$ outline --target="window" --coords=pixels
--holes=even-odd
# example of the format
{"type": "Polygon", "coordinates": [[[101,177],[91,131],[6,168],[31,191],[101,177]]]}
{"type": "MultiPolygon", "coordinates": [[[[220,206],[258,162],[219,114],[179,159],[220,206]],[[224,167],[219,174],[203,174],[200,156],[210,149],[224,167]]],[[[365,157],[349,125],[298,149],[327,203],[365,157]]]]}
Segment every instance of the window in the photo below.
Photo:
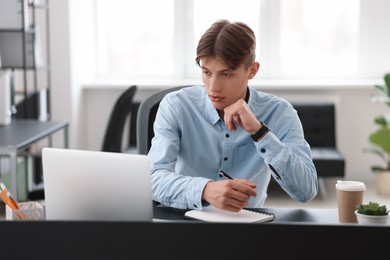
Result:
{"type": "Polygon", "coordinates": [[[174,58],[173,54],[174,26],[174,9],[173,0],[144,0],[140,1],[126,0],[97,0],[96,10],[98,67],[98,75],[105,77],[130,77],[137,78],[160,77],[174,77],[174,58]]]}
{"type": "Polygon", "coordinates": [[[390,58],[382,54],[390,43],[384,24],[390,22],[385,10],[390,7],[386,0],[367,1],[363,0],[202,0],[96,0],[96,20],[98,64],[97,76],[101,78],[166,79],[199,79],[200,71],[195,64],[196,46],[202,33],[217,19],[225,18],[234,21],[242,21],[251,26],[257,37],[257,58],[261,63],[261,70],[258,78],[267,79],[296,79],[381,78],[385,70],[390,68],[390,58]]]}
{"type": "Polygon", "coordinates": [[[278,43],[280,64],[279,73],[284,76],[291,77],[351,77],[357,74],[359,27],[359,1],[353,0],[329,0],[325,1],[321,0],[282,0],[280,8],[280,28],[279,26],[280,39],[278,43]]]}

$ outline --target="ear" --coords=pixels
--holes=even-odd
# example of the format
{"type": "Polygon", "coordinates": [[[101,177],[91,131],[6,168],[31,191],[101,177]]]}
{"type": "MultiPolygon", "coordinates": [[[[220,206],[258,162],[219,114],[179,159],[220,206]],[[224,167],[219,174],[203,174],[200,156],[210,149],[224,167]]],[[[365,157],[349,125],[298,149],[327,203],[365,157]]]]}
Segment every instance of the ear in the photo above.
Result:
{"type": "Polygon", "coordinates": [[[249,79],[253,79],[254,77],[257,73],[260,67],[260,63],[258,62],[253,62],[250,67],[249,70],[249,79]]]}

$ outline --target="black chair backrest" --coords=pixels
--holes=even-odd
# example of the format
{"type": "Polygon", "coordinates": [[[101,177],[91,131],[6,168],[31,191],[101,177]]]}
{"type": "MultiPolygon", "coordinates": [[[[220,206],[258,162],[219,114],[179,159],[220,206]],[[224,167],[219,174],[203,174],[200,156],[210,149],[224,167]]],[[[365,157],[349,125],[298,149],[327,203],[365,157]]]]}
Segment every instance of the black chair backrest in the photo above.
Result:
{"type": "Polygon", "coordinates": [[[107,152],[122,152],[122,141],[123,133],[125,126],[126,119],[130,116],[136,116],[136,114],[132,115],[131,114],[132,109],[134,108],[133,99],[137,89],[137,86],[133,85],[124,91],[117,100],[112,110],[107,126],[105,133],[102,147],[102,151],[107,152]]]}
{"type": "Polygon", "coordinates": [[[332,103],[292,103],[293,107],[297,110],[297,112],[302,124],[306,141],[313,147],[336,147],[335,118],[335,105],[332,103]]]}
{"type": "Polygon", "coordinates": [[[158,108],[160,103],[164,96],[169,93],[180,89],[188,86],[177,86],[170,88],[161,90],[154,93],[149,96],[142,101],[140,106],[139,106],[137,118],[137,150],[139,154],[147,154],[151,146],[151,141],[154,136],[153,126],[158,108]]]}
{"type": "Polygon", "coordinates": [[[131,113],[131,117],[129,121],[128,141],[128,146],[132,148],[130,149],[134,149],[134,152],[136,152],[136,141],[137,137],[136,134],[137,116],[139,107],[141,102],[139,101],[134,101],[132,104],[131,113]]]}

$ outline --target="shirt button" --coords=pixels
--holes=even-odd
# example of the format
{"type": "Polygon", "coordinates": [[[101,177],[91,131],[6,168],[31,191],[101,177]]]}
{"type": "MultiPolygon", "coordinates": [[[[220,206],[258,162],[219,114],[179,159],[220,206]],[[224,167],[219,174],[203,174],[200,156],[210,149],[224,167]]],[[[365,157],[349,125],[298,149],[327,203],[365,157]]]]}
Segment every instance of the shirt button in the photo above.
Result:
{"type": "Polygon", "coordinates": [[[224,161],[227,161],[228,159],[228,157],[226,157],[225,156],[224,161]]]}
{"type": "Polygon", "coordinates": [[[229,134],[225,134],[225,137],[228,138],[231,136],[229,134]]]}
{"type": "Polygon", "coordinates": [[[196,208],[197,208],[199,207],[195,204],[192,205],[196,208]]]}
{"type": "Polygon", "coordinates": [[[260,151],[262,152],[260,153],[265,153],[266,151],[265,147],[264,149],[263,147],[260,151]]]}

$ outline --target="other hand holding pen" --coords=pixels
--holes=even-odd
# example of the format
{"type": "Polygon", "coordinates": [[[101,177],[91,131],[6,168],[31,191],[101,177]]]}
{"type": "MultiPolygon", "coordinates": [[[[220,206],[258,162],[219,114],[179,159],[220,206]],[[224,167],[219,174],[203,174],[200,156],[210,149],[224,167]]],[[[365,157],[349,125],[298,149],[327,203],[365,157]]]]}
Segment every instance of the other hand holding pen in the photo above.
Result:
{"type": "Polygon", "coordinates": [[[205,187],[202,195],[202,199],[206,201],[215,207],[221,209],[229,211],[237,212],[248,205],[249,198],[257,196],[256,189],[256,184],[250,181],[243,179],[235,179],[233,180],[211,181],[207,183],[205,187]]]}

